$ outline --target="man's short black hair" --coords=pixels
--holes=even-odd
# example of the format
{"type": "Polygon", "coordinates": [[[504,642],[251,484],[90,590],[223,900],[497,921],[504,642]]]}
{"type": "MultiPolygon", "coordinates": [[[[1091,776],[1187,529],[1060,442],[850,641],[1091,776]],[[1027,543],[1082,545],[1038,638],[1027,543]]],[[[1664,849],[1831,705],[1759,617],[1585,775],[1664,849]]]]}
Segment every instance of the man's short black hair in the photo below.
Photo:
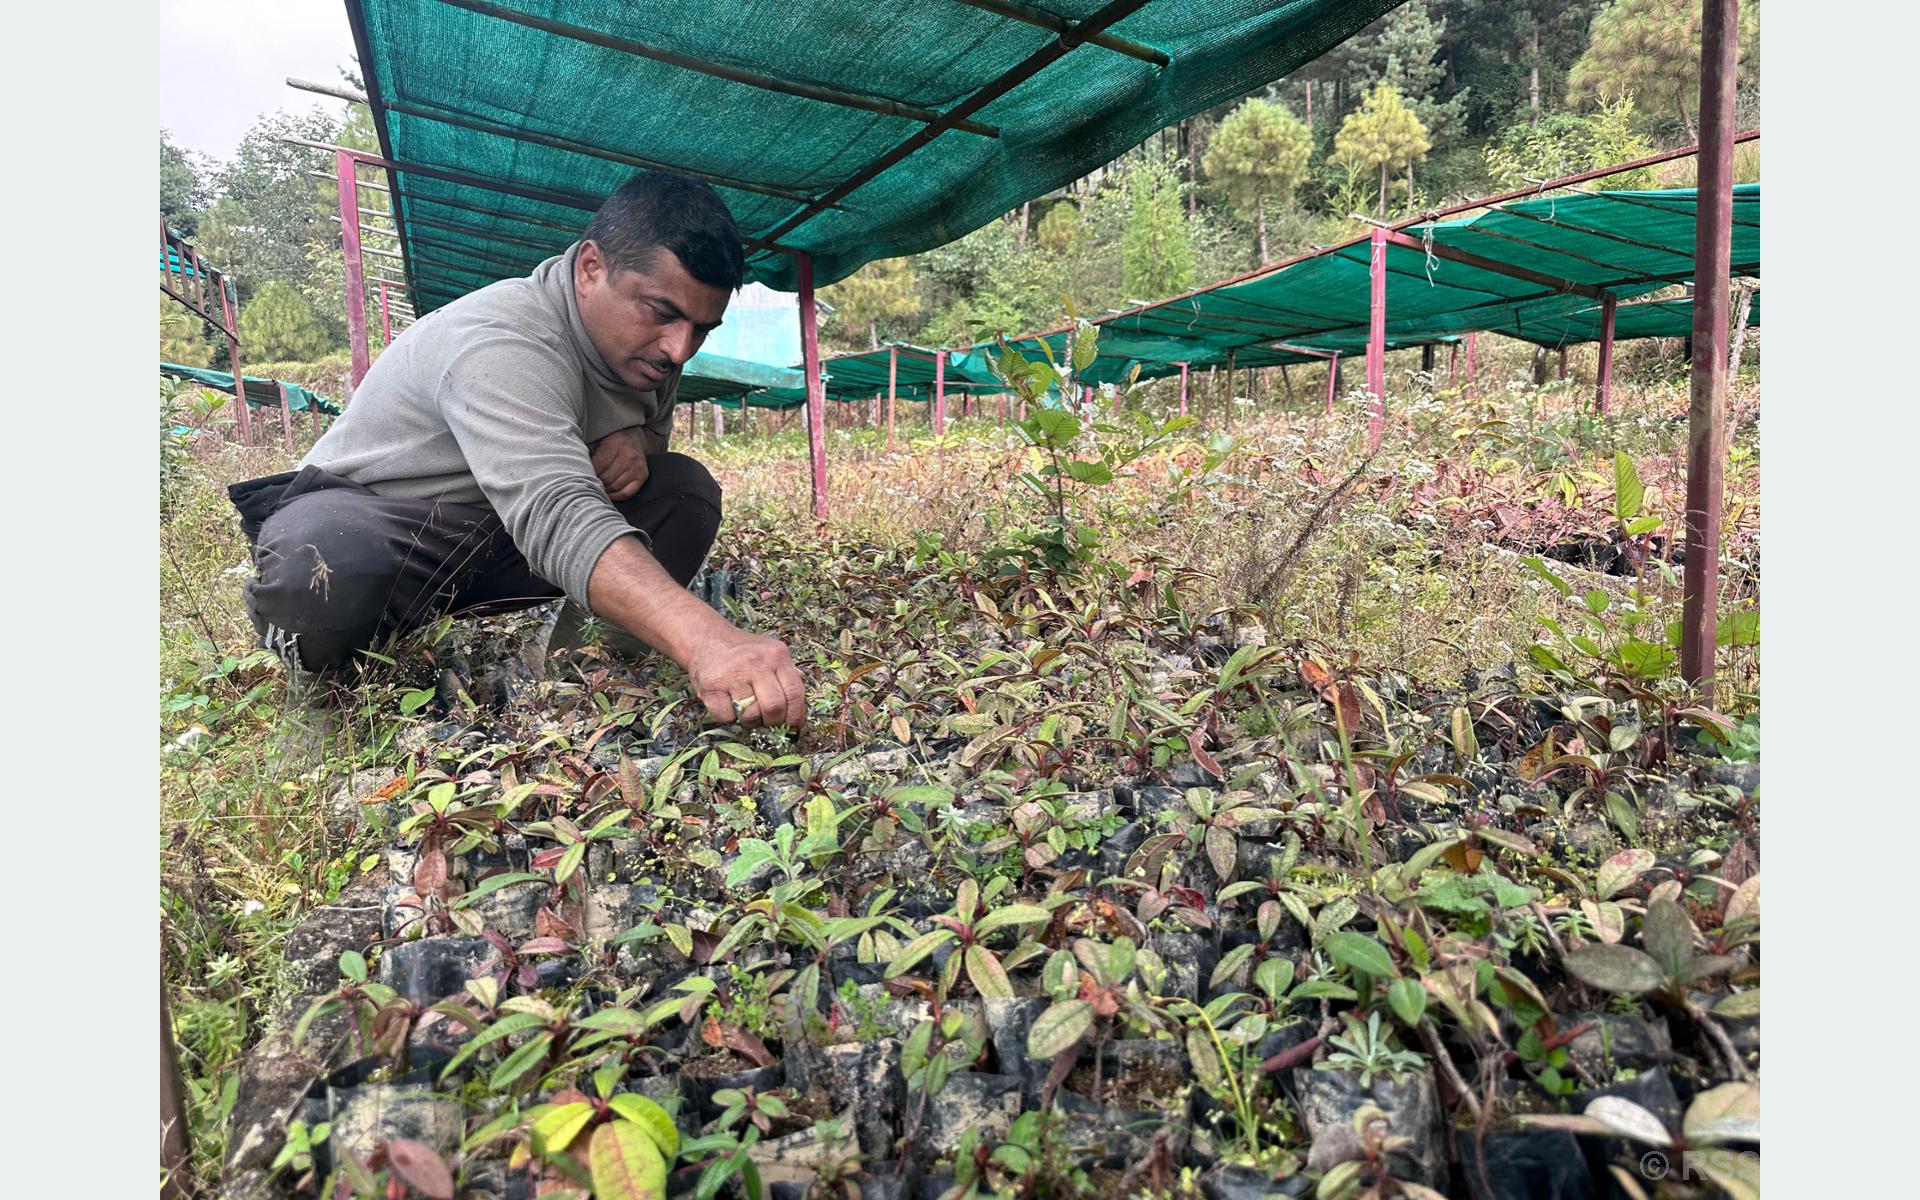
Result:
{"type": "Polygon", "coordinates": [[[743,284],[744,260],[738,229],[722,199],[709,184],[680,174],[655,171],[635,176],[610,195],[593,216],[582,237],[597,244],[611,273],[648,267],[656,250],[663,247],[671,251],[694,278],[709,286],[735,290],[743,284]]]}

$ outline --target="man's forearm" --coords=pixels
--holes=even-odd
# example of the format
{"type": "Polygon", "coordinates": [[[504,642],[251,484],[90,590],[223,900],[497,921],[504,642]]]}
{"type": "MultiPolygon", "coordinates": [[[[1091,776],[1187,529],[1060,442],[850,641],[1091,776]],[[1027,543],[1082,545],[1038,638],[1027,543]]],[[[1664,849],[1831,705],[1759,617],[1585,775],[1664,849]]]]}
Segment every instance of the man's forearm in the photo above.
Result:
{"type": "Polygon", "coordinates": [[[613,541],[595,564],[588,583],[589,606],[596,615],[604,617],[685,666],[702,642],[736,633],[709,605],[674,580],[635,536],[624,536],[613,541]]]}

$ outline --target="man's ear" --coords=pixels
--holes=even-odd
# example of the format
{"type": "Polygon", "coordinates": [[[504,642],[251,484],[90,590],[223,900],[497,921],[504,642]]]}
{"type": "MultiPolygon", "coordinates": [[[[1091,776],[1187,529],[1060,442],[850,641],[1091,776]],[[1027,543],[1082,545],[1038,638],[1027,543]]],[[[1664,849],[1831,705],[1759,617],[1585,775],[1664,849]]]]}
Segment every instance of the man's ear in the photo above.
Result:
{"type": "Polygon", "coordinates": [[[605,275],[605,260],[597,244],[591,241],[584,241],[576,260],[576,282],[581,284],[597,282],[605,275]]]}

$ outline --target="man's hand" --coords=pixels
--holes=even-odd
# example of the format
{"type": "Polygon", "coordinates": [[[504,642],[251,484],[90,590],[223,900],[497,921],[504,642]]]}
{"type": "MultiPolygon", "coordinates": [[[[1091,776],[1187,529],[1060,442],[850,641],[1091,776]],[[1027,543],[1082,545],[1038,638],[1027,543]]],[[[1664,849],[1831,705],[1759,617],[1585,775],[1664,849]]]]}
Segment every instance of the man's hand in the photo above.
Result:
{"type": "Polygon", "coordinates": [[[726,627],[724,633],[703,641],[685,664],[693,689],[715,722],[759,726],[786,726],[798,729],[806,723],[807,709],[804,687],[787,647],[778,640],[726,627]]]}
{"type": "Polygon", "coordinates": [[[592,445],[590,460],[610,499],[617,502],[629,499],[639,491],[648,477],[647,458],[627,431],[622,430],[608,435],[592,445]]]}

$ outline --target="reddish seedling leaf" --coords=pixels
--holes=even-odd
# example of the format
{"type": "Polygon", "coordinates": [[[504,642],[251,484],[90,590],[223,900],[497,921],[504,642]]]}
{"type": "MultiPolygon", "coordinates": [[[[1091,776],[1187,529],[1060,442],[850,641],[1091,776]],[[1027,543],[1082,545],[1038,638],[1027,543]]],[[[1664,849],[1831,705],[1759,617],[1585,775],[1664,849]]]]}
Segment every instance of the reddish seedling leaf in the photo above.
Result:
{"type": "Polygon", "coordinates": [[[413,877],[413,887],[422,896],[443,894],[447,881],[447,864],[444,851],[436,844],[423,853],[416,864],[413,877]]]}
{"type": "Polygon", "coordinates": [[[1225,775],[1220,765],[1208,751],[1205,744],[1206,740],[1200,731],[1192,730],[1187,733],[1187,744],[1197,764],[1217,779],[1224,779],[1225,775]]]}
{"type": "Polygon", "coordinates": [[[555,847],[538,852],[531,857],[530,864],[533,869],[544,869],[554,867],[566,853],[566,847],[555,847]]]}
{"type": "Polygon", "coordinates": [[[386,1143],[387,1160],[392,1169],[411,1190],[427,1200],[454,1200],[454,1182],[450,1171],[438,1155],[423,1143],[408,1139],[393,1139],[386,1143]]]}
{"type": "Polygon", "coordinates": [[[1459,843],[1447,849],[1443,856],[1450,866],[1458,873],[1472,875],[1478,872],[1480,863],[1484,856],[1481,850],[1463,843],[1459,843]]]}
{"type": "Polygon", "coordinates": [[[578,931],[550,908],[543,905],[536,914],[536,934],[543,938],[549,938],[565,942],[570,942],[578,938],[578,931]]]}

